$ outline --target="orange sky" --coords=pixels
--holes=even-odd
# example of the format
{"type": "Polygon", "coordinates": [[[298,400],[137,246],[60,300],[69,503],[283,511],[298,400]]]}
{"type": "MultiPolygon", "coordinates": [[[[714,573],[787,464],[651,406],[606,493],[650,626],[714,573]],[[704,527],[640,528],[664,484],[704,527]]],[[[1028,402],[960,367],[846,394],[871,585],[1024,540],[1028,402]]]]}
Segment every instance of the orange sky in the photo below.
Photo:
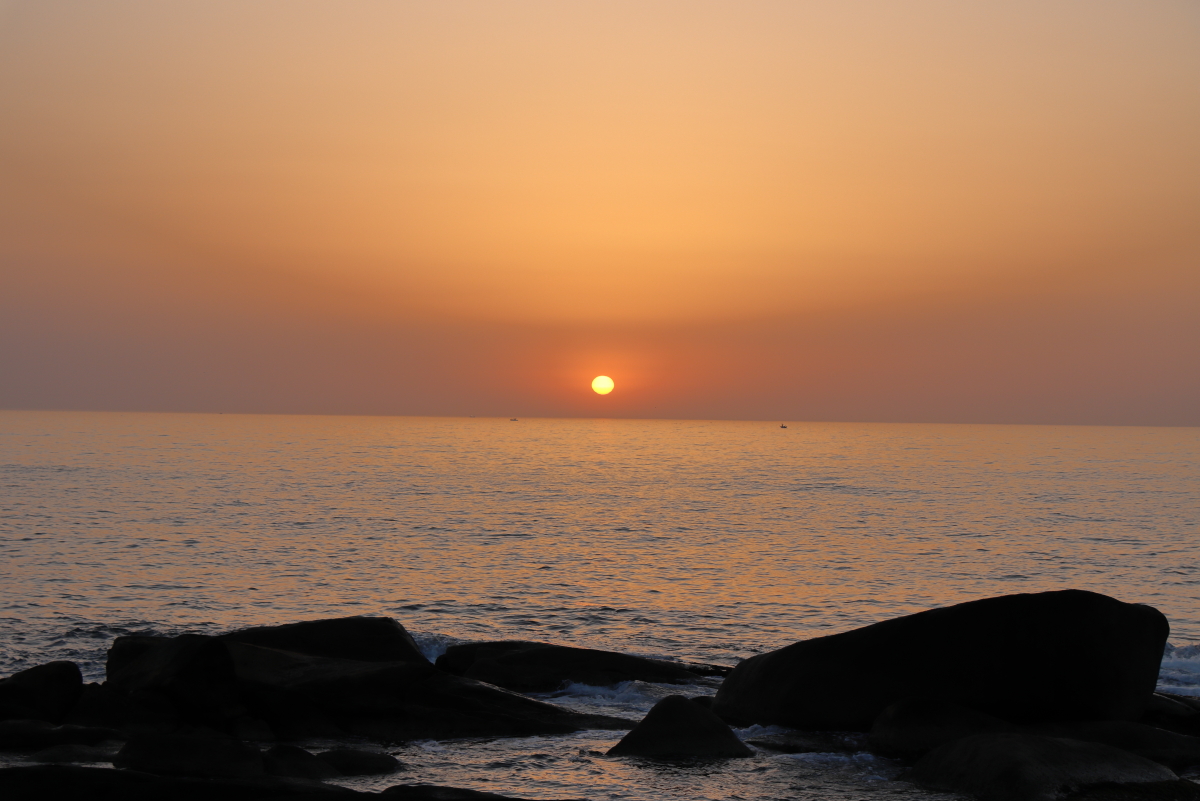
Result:
{"type": "Polygon", "coordinates": [[[551,415],[1200,425],[1200,8],[1189,2],[556,2],[220,2],[0,2],[0,407],[410,414],[551,415]],[[617,379],[617,391],[600,399],[587,386],[601,372],[617,379]]]}

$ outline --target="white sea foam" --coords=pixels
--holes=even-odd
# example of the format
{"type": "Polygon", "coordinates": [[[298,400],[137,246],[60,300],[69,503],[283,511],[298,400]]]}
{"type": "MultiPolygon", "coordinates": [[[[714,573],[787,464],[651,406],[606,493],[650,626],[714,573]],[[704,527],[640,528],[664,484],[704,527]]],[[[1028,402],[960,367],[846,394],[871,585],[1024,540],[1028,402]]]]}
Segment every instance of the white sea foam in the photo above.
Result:
{"type": "Polygon", "coordinates": [[[1160,691],[1181,695],[1200,696],[1200,645],[1175,646],[1168,643],[1165,649],[1159,676],[1158,687],[1160,691]]]}
{"type": "Polygon", "coordinates": [[[434,662],[452,646],[466,642],[466,640],[441,633],[427,632],[419,632],[409,631],[419,650],[430,662],[434,662]]]}

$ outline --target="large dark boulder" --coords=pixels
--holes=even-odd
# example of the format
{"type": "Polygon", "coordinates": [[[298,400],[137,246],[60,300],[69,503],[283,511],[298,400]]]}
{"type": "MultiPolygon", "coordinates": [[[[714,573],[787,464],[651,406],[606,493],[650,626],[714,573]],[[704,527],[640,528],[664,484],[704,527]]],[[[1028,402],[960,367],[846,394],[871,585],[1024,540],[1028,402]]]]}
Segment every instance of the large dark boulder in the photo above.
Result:
{"type": "Polygon", "coordinates": [[[952,741],[935,749],[918,761],[905,778],[928,788],[970,794],[984,801],[1052,801],[1066,791],[1101,783],[1131,784],[1175,781],[1179,777],[1162,765],[1107,745],[1027,734],[997,733],[976,735],[952,741]]]}
{"type": "MultiPolygon", "coordinates": [[[[117,638],[109,653],[105,693],[117,698],[116,704],[123,714],[137,712],[136,721],[155,723],[181,721],[228,731],[237,719],[246,717],[246,710],[240,699],[232,660],[223,642],[215,637],[193,634],[167,638],[117,638]]],[[[119,723],[130,723],[127,718],[119,723]]]]}
{"type": "Polygon", "coordinates": [[[710,711],[680,695],[673,695],[660,700],[639,724],[607,752],[611,756],[634,756],[658,758],[696,757],[701,758],[732,758],[753,756],[752,750],[739,740],[727,724],[710,711]]]}
{"type": "Polygon", "coordinates": [[[315,656],[373,662],[409,662],[428,663],[411,636],[401,624],[392,618],[356,616],[245,629],[222,635],[225,640],[315,656]]]}
{"type": "Polygon", "coordinates": [[[18,719],[62,722],[79,698],[83,685],[80,669],[75,663],[67,661],[55,661],[24,670],[0,680],[0,720],[18,719]]]}
{"type": "Polygon", "coordinates": [[[226,645],[232,657],[239,688],[253,714],[265,718],[277,731],[283,724],[273,717],[282,710],[303,708],[347,734],[382,741],[494,736],[525,736],[566,733],[589,728],[626,728],[629,722],[618,718],[581,714],[470,679],[450,675],[425,662],[378,663],[317,657],[229,641],[226,645]]]}
{"type": "Polygon", "coordinates": [[[499,641],[456,645],[448,649],[436,662],[437,667],[448,672],[520,692],[546,692],[555,690],[570,682],[600,686],[606,686],[632,680],[679,684],[694,683],[704,675],[721,675],[719,667],[645,658],[609,651],[522,641],[499,641]]]}
{"type": "Polygon", "coordinates": [[[1169,626],[1164,616],[1152,607],[1125,603],[1093,592],[1068,590],[996,597],[918,613],[839,634],[803,641],[744,661],[736,667],[719,689],[712,709],[724,719],[741,724],[778,724],[802,729],[867,731],[880,713],[894,702],[913,696],[936,698],[1019,723],[1076,720],[1136,720],[1142,715],[1154,690],[1169,626]]]}

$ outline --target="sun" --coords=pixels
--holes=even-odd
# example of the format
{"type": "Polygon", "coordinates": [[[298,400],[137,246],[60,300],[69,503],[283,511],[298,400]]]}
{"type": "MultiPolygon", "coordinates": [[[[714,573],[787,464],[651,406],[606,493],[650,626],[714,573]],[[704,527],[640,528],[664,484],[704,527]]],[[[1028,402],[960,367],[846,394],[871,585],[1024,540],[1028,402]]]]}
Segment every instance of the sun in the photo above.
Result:
{"type": "Polygon", "coordinates": [[[594,378],[591,384],[591,388],[598,394],[602,395],[606,395],[613,391],[615,384],[612,378],[602,375],[594,378]]]}

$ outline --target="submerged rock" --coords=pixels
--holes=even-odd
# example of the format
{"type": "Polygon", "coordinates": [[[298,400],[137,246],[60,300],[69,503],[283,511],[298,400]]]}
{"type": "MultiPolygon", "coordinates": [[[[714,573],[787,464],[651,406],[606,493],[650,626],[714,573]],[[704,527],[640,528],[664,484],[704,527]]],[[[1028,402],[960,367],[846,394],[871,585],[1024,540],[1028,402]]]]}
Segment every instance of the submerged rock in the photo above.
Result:
{"type": "Polygon", "coordinates": [[[1175,781],[1178,777],[1169,769],[1155,762],[1103,744],[1028,734],[996,733],[976,735],[952,741],[935,749],[919,760],[905,778],[928,788],[970,794],[984,801],[1052,801],[1065,791],[1102,783],[1125,784],[1175,781]]]}
{"type": "Polygon", "coordinates": [[[695,682],[705,676],[724,675],[730,668],[645,658],[609,651],[522,641],[496,641],[451,646],[436,662],[437,667],[450,673],[482,681],[519,692],[550,692],[570,682],[599,686],[606,686],[633,680],[658,683],[686,684],[695,682]]]}
{"type": "Polygon", "coordinates": [[[63,721],[78,699],[83,687],[82,677],[79,667],[71,661],[55,661],[27,669],[0,680],[0,720],[39,720],[58,723],[63,721]]]}
{"type": "Polygon", "coordinates": [[[753,756],[753,751],[738,739],[729,726],[709,710],[678,694],[660,700],[639,724],[607,752],[611,756],[634,756],[664,758],[692,757],[711,758],[732,758],[753,756]]]}
{"type": "Polygon", "coordinates": [[[1018,723],[1096,719],[1136,720],[1143,714],[1154,690],[1169,627],[1164,616],[1150,606],[1124,603],[1098,593],[1068,590],[991,598],[918,613],[839,634],[804,641],[742,661],[718,690],[713,708],[723,719],[740,724],[777,724],[801,729],[867,731],[881,711],[904,698],[918,696],[940,699],[1018,723]]]}

